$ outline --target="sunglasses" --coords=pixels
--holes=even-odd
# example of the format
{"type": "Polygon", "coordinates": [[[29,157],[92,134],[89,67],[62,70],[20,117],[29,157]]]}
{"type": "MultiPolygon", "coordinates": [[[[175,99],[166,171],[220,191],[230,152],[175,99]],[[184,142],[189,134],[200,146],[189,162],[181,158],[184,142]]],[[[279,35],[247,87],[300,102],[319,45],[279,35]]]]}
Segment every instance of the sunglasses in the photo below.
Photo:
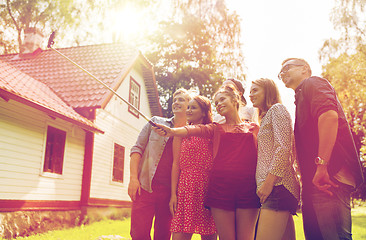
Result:
{"type": "Polygon", "coordinates": [[[305,66],[302,64],[288,64],[283,67],[278,75],[278,77],[281,81],[282,79],[282,75],[288,72],[291,68],[291,66],[305,66]]]}

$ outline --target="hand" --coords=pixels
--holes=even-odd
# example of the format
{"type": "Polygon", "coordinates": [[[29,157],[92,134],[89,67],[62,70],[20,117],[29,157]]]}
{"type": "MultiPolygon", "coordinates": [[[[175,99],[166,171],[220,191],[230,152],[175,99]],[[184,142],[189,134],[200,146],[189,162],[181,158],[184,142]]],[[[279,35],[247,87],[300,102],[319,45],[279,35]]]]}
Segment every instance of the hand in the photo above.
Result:
{"type": "Polygon", "coordinates": [[[161,136],[165,137],[169,137],[173,136],[173,130],[170,128],[164,125],[159,124],[155,123],[156,127],[154,126],[152,126],[152,128],[155,132],[161,136]]]}
{"type": "Polygon", "coordinates": [[[174,215],[176,210],[177,204],[177,198],[176,194],[172,194],[170,200],[169,205],[171,214],[172,214],[173,217],[174,215]]]}
{"type": "Polygon", "coordinates": [[[250,125],[249,130],[251,132],[256,136],[257,136],[259,131],[259,127],[256,123],[252,122],[250,122],[249,125],[250,125]]]}
{"type": "Polygon", "coordinates": [[[331,196],[334,194],[330,191],[329,190],[330,187],[338,187],[338,185],[334,183],[334,182],[330,180],[328,172],[327,167],[326,165],[317,165],[317,169],[312,181],[312,182],[319,190],[324,192],[331,196]]]}
{"type": "Polygon", "coordinates": [[[136,200],[136,196],[141,194],[141,188],[140,183],[138,179],[133,179],[131,180],[130,181],[128,187],[128,194],[130,197],[132,201],[134,201],[136,200]]]}
{"type": "Polygon", "coordinates": [[[264,182],[260,188],[258,189],[257,194],[260,199],[260,203],[263,204],[265,202],[272,191],[274,186],[273,183],[267,182],[269,181],[264,181],[264,182]]]}

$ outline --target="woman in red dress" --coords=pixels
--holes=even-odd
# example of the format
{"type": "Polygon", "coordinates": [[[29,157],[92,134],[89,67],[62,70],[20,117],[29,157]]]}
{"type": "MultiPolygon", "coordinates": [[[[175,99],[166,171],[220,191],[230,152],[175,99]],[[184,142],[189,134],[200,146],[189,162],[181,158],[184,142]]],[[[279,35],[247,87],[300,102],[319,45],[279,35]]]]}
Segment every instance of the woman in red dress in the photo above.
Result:
{"type": "Polygon", "coordinates": [[[159,134],[163,136],[176,136],[180,137],[193,136],[198,136],[210,138],[213,142],[213,154],[214,160],[212,169],[210,173],[207,195],[205,201],[205,206],[210,208],[212,213],[220,240],[254,239],[255,227],[258,216],[260,204],[258,196],[256,194],[256,181],[255,177],[257,156],[256,141],[256,137],[259,127],[254,123],[243,122],[240,118],[238,112],[240,95],[232,86],[223,86],[214,94],[214,100],[216,108],[219,114],[225,117],[226,121],[223,125],[215,123],[207,124],[191,125],[179,128],[171,128],[161,125],[153,129],[159,134]]]}
{"type": "MultiPolygon", "coordinates": [[[[216,230],[213,218],[209,210],[204,207],[204,198],[207,192],[208,179],[209,171],[211,170],[213,161],[212,150],[212,143],[210,139],[193,136],[182,139],[180,154],[180,158],[175,158],[173,162],[172,171],[172,188],[170,206],[173,217],[171,226],[172,236],[173,240],[191,239],[193,234],[201,234],[201,239],[208,240],[212,240],[217,239],[216,230]]],[[[208,98],[201,96],[195,96],[189,103],[186,113],[188,124],[207,124],[212,122],[211,104],[208,98]]]]}

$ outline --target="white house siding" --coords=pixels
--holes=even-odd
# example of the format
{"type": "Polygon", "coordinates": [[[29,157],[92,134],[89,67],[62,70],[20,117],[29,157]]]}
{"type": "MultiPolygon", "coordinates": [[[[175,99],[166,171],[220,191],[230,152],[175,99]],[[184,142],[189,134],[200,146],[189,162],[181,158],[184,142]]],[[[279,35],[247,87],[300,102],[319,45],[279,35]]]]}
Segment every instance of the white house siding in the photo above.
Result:
{"type": "MultiPolygon", "coordinates": [[[[129,112],[127,104],[114,96],[104,109],[98,109],[96,121],[96,125],[102,129],[105,133],[96,135],[93,160],[91,191],[90,198],[97,198],[130,201],[127,190],[129,179],[129,155],[131,147],[134,145],[141,130],[147,122],[143,117],[138,118],[129,112]],[[124,179],[123,183],[112,182],[113,155],[114,151],[114,142],[125,147],[124,179]]],[[[146,89],[142,75],[138,70],[132,69],[130,73],[124,80],[117,92],[124,98],[128,100],[130,85],[130,76],[140,84],[140,109],[146,116],[150,117],[151,115],[146,89]]]]}
{"type": "Polygon", "coordinates": [[[11,100],[7,102],[1,99],[0,100],[0,199],[35,200],[67,200],[80,201],[84,151],[85,131],[61,119],[53,119],[41,111],[11,100]],[[61,129],[67,132],[65,148],[63,172],[63,175],[53,174],[43,175],[43,162],[45,147],[47,125],[61,129]]]}

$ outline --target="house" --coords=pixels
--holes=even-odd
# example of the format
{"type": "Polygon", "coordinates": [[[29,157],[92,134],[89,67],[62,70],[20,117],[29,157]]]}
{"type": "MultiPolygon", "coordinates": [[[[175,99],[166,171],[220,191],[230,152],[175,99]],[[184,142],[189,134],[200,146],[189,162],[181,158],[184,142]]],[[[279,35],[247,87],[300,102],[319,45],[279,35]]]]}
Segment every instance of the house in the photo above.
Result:
{"type": "MultiPolygon", "coordinates": [[[[94,207],[129,207],[131,202],[127,192],[129,177],[129,153],[146,121],[133,109],[88,75],[51,49],[46,50],[37,47],[25,53],[0,56],[0,165],[5,166],[0,168],[0,212],[7,213],[17,211],[42,211],[46,210],[61,211],[77,211],[94,207]],[[48,151],[49,139],[54,138],[54,145],[65,142],[57,151],[64,152],[63,160],[50,165],[48,160],[56,153],[48,151]]],[[[58,50],[79,64],[105,83],[147,116],[162,115],[153,68],[151,64],[140,52],[127,47],[120,43],[63,48],[58,50]]]]}
{"type": "MultiPolygon", "coordinates": [[[[0,207],[3,212],[14,212],[20,210],[68,210],[68,216],[78,217],[74,210],[80,209],[80,198],[85,149],[86,144],[85,139],[87,134],[104,133],[94,123],[79,114],[59,98],[49,87],[27,75],[10,65],[0,60],[0,177],[1,181],[0,190],[0,207]]],[[[16,227],[28,225],[19,221],[20,214],[1,214],[0,222],[1,226],[0,236],[9,238],[27,233],[27,227],[16,227]]]]}

